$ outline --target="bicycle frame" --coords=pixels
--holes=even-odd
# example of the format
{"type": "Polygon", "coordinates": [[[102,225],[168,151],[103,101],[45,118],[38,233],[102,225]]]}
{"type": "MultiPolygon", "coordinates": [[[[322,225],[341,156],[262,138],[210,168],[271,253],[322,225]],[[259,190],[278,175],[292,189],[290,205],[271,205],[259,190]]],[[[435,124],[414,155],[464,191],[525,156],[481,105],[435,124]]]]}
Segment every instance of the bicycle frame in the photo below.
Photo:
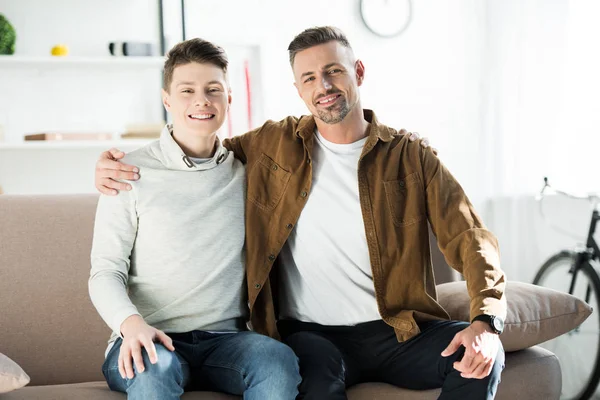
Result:
{"type": "MultiPolygon", "coordinates": [[[[564,277],[564,267],[568,267],[568,274],[572,274],[568,293],[582,298],[585,292],[585,302],[596,305],[600,302],[600,267],[596,268],[596,262],[600,262],[600,245],[593,239],[600,220],[600,194],[589,194],[585,196],[580,196],[558,190],[552,189],[558,194],[573,199],[590,201],[593,206],[585,247],[578,246],[580,250],[563,250],[553,256],[544,263],[536,275],[534,283],[543,285],[545,279],[557,266],[563,269],[558,269],[561,275],[556,275],[558,279],[558,287],[561,291],[565,289],[563,285],[567,283],[568,277],[564,277]],[[580,271],[584,276],[584,284],[580,281],[579,285],[575,285],[580,271]]],[[[569,382],[569,400],[589,400],[594,394],[600,381],[600,346],[594,358],[594,363],[589,375],[582,375],[579,369],[563,376],[563,381],[569,382]],[[580,377],[589,378],[586,382],[580,381],[580,377]],[[570,393],[575,389],[579,391],[575,393],[570,393]]],[[[567,334],[575,340],[580,333],[593,334],[592,340],[600,340],[600,330],[587,327],[583,332],[581,324],[567,334]]],[[[541,216],[545,219],[541,205],[541,201],[544,197],[546,188],[552,188],[548,183],[548,179],[544,177],[544,186],[540,194],[539,200],[541,216]]],[[[569,236],[574,236],[571,233],[556,226],[551,226],[555,229],[569,236]]],[[[564,347],[562,351],[572,352],[568,347],[564,347]]]]}
{"type": "MultiPolygon", "coordinates": [[[[573,294],[576,282],[578,272],[585,263],[589,263],[590,260],[600,260],[600,249],[593,236],[595,233],[598,221],[600,221],[600,213],[596,208],[593,210],[586,244],[586,250],[579,252],[576,260],[569,270],[573,275],[569,290],[569,294],[573,294]]],[[[589,303],[589,298],[591,290],[589,285],[586,292],[586,297],[585,301],[589,303]]]]}

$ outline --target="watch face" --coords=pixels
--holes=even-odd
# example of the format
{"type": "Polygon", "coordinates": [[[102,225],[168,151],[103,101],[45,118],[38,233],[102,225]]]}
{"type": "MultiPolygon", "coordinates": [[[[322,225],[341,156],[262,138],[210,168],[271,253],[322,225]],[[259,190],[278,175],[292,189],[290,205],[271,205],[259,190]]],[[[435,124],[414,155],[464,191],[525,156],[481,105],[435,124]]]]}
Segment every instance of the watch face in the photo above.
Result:
{"type": "Polygon", "coordinates": [[[366,26],[374,33],[383,37],[390,37],[398,35],[404,31],[410,23],[412,7],[411,0],[361,0],[360,7],[361,16],[366,26]]]}
{"type": "Polygon", "coordinates": [[[500,332],[502,331],[504,327],[504,323],[502,319],[497,317],[493,318],[492,319],[493,327],[496,331],[500,332]]]}

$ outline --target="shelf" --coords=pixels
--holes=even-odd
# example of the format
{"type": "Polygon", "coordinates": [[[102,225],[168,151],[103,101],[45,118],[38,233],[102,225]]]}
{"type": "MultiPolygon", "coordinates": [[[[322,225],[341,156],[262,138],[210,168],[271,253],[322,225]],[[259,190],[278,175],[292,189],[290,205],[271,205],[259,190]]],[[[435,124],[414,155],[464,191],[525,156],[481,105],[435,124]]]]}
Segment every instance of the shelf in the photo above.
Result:
{"type": "Polygon", "coordinates": [[[7,150],[41,150],[72,149],[80,149],[89,148],[107,150],[113,147],[121,149],[129,149],[141,147],[157,139],[130,139],[128,140],[108,140],[104,141],[100,140],[76,141],[32,141],[16,143],[0,143],[0,151],[7,150]]]}
{"type": "Polygon", "coordinates": [[[8,55],[0,55],[0,68],[20,68],[27,67],[31,68],[64,67],[78,67],[82,66],[89,67],[138,67],[162,69],[164,62],[164,57],[135,57],[131,56],[113,57],[91,57],[69,56],[60,57],[56,56],[30,56],[8,55]]]}

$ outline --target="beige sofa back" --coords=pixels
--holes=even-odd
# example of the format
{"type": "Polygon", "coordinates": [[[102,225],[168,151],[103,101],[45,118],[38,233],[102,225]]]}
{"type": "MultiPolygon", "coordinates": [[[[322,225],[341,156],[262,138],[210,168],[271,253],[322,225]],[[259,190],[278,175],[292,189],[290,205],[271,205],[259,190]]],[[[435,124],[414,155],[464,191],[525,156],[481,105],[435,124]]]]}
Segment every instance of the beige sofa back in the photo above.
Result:
{"type": "Polygon", "coordinates": [[[97,195],[32,196],[0,195],[0,351],[19,363],[31,378],[31,385],[71,383],[102,380],[101,365],[110,330],[99,317],[89,299],[87,288],[90,266],[89,259],[97,195]]]}
{"type": "MultiPolygon", "coordinates": [[[[103,380],[101,369],[106,342],[110,334],[110,330],[99,317],[88,296],[87,282],[90,268],[90,254],[97,195],[40,195],[34,196],[0,195],[0,351],[19,363],[31,377],[31,385],[70,383],[103,380]]],[[[436,247],[433,256],[436,267],[437,284],[454,279],[436,247]]]]}

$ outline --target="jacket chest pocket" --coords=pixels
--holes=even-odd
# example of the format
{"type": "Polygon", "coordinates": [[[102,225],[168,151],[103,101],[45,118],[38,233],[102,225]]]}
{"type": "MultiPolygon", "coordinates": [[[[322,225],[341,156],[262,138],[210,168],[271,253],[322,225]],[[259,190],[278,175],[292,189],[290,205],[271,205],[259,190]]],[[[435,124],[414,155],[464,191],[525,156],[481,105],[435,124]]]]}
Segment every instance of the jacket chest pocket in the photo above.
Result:
{"type": "Polygon", "coordinates": [[[387,203],[395,225],[400,227],[414,224],[426,218],[423,189],[420,183],[420,179],[417,173],[413,173],[400,180],[390,181],[384,181],[384,187],[386,195],[387,203]]]}
{"type": "Polygon", "coordinates": [[[279,203],[286,189],[290,179],[291,173],[283,168],[265,154],[261,154],[259,159],[250,170],[248,174],[248,200],[264,211],[272,211],[279,203]]]}

